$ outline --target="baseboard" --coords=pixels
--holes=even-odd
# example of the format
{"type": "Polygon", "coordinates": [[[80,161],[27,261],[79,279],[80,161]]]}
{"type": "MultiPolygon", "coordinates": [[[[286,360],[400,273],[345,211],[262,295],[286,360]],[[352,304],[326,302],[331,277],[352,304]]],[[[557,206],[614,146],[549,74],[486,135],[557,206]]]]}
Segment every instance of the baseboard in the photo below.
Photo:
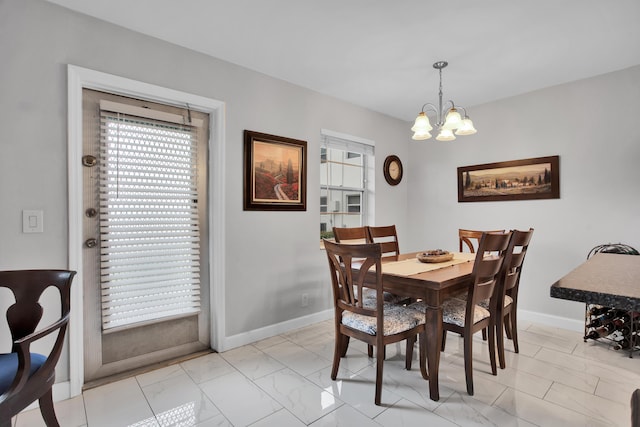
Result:
{"type": "Polygon", "coordinates": [[[545,325],[578,332],[584,332],[584,320],[579,320],[542,313],[518,309],[518,321],[528,321],[533,323],[545,325]]]}
{"type": "Polygon", "coordinates": [[[264,339],[268,338],[296,329],[333,318],[334,312],[333,308],[323,311],[293,319],[254,330],[223,338],[220,341],[220,348],[215,349],[220,352],[226,351],[264,339]]]}

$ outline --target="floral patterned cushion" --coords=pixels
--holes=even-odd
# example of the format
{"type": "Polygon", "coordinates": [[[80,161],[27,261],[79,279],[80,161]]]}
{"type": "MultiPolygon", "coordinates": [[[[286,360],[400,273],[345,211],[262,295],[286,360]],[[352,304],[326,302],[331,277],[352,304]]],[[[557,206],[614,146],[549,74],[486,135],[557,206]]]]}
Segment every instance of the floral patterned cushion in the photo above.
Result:
{"type": "MultiPolygon", "coordinates": [[[[363,288],[363,306],[375,306],[376,296],[376,290],[371,288],[363,288]]],[[[403,297],[387,292],[383,292],[383,297],[385,302],[389,302],[391,303],[398,304],[408,298],[403,297]]]]}
{"type": "MultiPolygon", "coordinates": [[[[510,305],[513,301],[512,297],[505,295],[504,303],[504,307],[506,307],[510,305]]],[[[479,301],[478,305],[486,309],[489,309],[489,300],[484,300],[480,302],[479,301]]]]}
{"type": "MultiPolygon", "coordinates": [[[[442,308],[443,308],[443,322],[452,324],[463,327],[464,325],[466,306],[466,301],[456,298],[451,298],[444,301],[442,308]]],[[[474,324],[486,318],[490,317],[490,314],[488,310],[480,306],[476,305],[474,313],[474,324]]],[[[410,304],[409,307],[418,311],[423,314],[426,309],[426,305],[422,302],[410,304]]]]}
{"type": "MultiPolygon", "coordinates": [[[[384,336],[396,334],[413,328],[425,322],[425,315],[418,312],[396,304],[384,302],[384,336]]],[[[342,324],[353,329],[361,331],[370,335],[376,335],[377,331],[377,322],[376,317],[367,316],[351,312],[345,311],[342,318],[342,324]]]]}

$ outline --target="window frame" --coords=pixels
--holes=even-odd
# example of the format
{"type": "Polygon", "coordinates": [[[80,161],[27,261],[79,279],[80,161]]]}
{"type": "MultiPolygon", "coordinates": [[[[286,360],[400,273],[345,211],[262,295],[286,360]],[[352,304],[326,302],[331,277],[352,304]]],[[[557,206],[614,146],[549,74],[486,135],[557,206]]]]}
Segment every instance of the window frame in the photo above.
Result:
{"type": "Polygon", "coordinates": [[[374,219],[375,205],[375,141],[322,129],[321,133],[320,168],[321,177],[320,182],[320,211],[321,237],[326,236],[332,237],[331,230],[335,225],[335,214],[353,215],[358,214],[361,226],[375,223],[374,219]],[[343,151],[343,161],[360,157],[362,158],[362,174],[362,187],[354,187],[331,184],[329,180],[328,164],[332,162],[328,149],[343,151]],[[341,200],[345,206],[341,206],[340,212],[330,209],[329,197],[330,191],[339,191],[343,193],[341,200]],[[356,194],[360,196],[359,212],[349,212],[349,206],[357,206],[348,202],[348,197],[356,194]],[[327,178],[323,180],[322,173],[327,173],[327,178]],[[323,221],[325,216],[329,217],[329,221],[323,221]],[[323,223],[327,231],[322,231],[323,223]],[[326,213],[321,209],[326,207],[326,213]],[[325,170],[322,165],[327,165],[325,170]],[[324,203],[322,198],[326,199],[324,203]]]}

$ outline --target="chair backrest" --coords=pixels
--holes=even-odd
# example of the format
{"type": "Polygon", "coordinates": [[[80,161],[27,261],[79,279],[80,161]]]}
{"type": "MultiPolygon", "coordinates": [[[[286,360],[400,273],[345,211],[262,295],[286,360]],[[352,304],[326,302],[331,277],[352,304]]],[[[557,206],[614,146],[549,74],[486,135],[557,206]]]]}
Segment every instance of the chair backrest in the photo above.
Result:
{"type": "Polygon", "coordinates": [[[484,232],[491,233],[504,233],[505,230],[491,230],[487,231],[477,230],[459,229],[459,251],[463,252],[465,245],[471,253],[475,253],[475,248],[479,242],[481,237],[484,232]],[[475,246],[473,245],[475,240],[475,246]]]}
{"type": "Polygon", "coordinates": [[[486,299],[491,299],[491,305],[496,303],[494,292],[501,270],[512,233],[494,233],[486,232],[481,236],[476,257],[474,263],[472,274],[473,285],[469,289],[469,293],[467,299],[467,308],[466,319],[473,319],[473,313],[475,309],[475,305],[479,302],[486,299]]]}
{"type": "MultiPolygon", "coordinates": [[[[18,359],[26,358],[25,365],[19,368],[13,381],[8,389],[0,391],[0,413],[14,415],[42,395],[55,382],[55,367],[61,354],[70,312],[70,293],[72,280],[76,272],[63,270],[20,270],[16,271],[0,271],[0,287],[11,289],[16,301],[7,310],[6,316],[13,343],[11,353],[18,353],[18,359]],[[38,300],[48,287],[55,287],[59,290],[61,304],[60,317],[57,321],[50,325],[35,331],[43,315],[43,309],[38,300]],[[43,364],[36,372],[29,376],[30,364],[30,346],[33,341],[58,332],[52,349],[43,364]]],[[[5,419],[0,417],[0,424],[5,419]]]]}
{"type": "Polygon", "coordinates": [[[335,242],[340,243],[367,243],[367,235],[368,237],[366,226],[360,227],[344,227],[346,228],[333,227],[333,231],[335,242]]]}
{"type": "Polygon", "coordinates": [[[527,231],[512,230],[512,236],[510,240],[502,270],[501,277],[499,284],[499,288],[500,298],[503,299],[505,294],[510,295],[513,299],[517,298],[517,293],[523,264],[534,229],[531,228],[527,231]]]}
{"type": "MultiPolygon", "coordinates": [[[[50,286],[57,288],[60,294],[62,314],[61,318],[68,316],[70,309],[70,297],[71,281],[76,272],[61,270],[18,270],[14,271],[0,271],[0,287],[8,288],[14,293],[15,303],[8,308],[6,315],[13,342],[34,332],[42,317],[43,309],[38,302],[43,292],[50,286]]],[[[14,347],[11,351],[17,351],[14,347]]]]}
{"type": "Polygon", "coordinates": [[[382,255],[388,254],[397,256],[400,253],[398,239],[395,225],[391,225],[387,226],[367,226],[368,242],[371,243],[379,243],[381,246],[382,255]]]}
{"type": "Polygon", "coordinates": [[[381,249],[379,244],[342,244],[324,240],[329,266],[336,311],[340,312],[346,310],[375,317],[377,313],[376,307],[364,307],[362,298],[358,297],[363,295],[363,289],[367,287],[376,288],[376,300],[380,306],[383,302],[382,286],[381,249]],[[368,272],[375,267],[376,283],[365,283],[365,278],[368,272]],[[353,268],[354,262],[361,264],[357,270],[353,268]]]}

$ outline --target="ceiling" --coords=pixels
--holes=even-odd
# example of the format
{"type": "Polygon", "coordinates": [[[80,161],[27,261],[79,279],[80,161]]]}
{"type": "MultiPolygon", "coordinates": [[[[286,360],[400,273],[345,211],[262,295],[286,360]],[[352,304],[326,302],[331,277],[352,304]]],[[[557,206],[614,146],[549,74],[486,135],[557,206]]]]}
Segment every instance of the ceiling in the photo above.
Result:
{"type": "Polygon", "coordinates": [[[443,72],[443,97],[467,107],[640,64],[640,1],[634,0],[518,0],[448,1],[414,0],[57,0],[47,0],[79,12],[341,99],[407,121],[412,121],[424,102],[438,103],[438,73],[431,64],[444,59],[450,64],[443,72]]]}

